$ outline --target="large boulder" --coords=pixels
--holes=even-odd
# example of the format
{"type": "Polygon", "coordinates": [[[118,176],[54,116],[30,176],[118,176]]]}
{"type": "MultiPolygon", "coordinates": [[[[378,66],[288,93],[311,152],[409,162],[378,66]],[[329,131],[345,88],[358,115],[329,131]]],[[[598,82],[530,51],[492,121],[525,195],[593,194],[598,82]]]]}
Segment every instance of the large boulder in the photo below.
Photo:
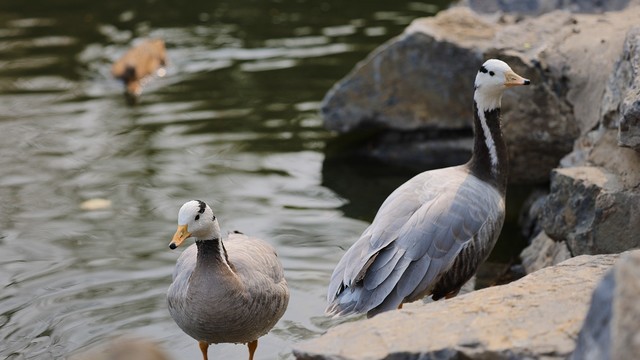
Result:
{"type": "Polygon", "coordinates": [[[640,147],[640,27],[634,26],[627,31],[621,46],[622,51],[614,66],[606,85],[596,121],[585,122],[584,133],[577,141],[574,151],[563,159],[561,163],[566,169],[557,170],[552,177],[551,192],[544,207],[543,224],[546,232],[555,240],[565,240],[573,255],[623,251],[640,246],[640,240],[633,236],[640,228],[640,147]]]}
{"type": "Polygon", "coordinates": [[[320,337],[294,346],[294,353],[297,359],[306,360],[430,359],[564,359],[574,350],[574,342],[588,308],[590,295],[603,274],[615,261],[618,255],[597,255],[572,258],[556,266],[543,269],[510,284],[483,289],[448,300],[406,307],[402,310],[383,313],[373,318],[354,321],[336,326],[320,337]]]}
{"type": "Polygon", "coordinates": [[[416,20],[402,35],[382,45],[356,66],[354,70],[332,88],[324,99],[321,110],[325,125],[328,129],[346,133],[364,127],[376,126],[400,130],[409,130],[425,127],[455,129],[469,126],[472,113],[470,100],[473,92],[473,79],[482,61],[482,51],[488,47],[491,39],[495,36],[496,26],[474,15],[467,8],[454,8],[435,17],[416,20]]]}
{"type": "MultiPolygon", "coordinates": [[[[547,181],[550,170],[558,165],[561,158],[573,150],[576,139],[588,133],[598,125],[602,117],[603,97],[615,65],[620,60],[626,33],[640,16],[640,6],[630,7],[624,11],[599,14],[574,14],[564,11],[556,11],[532,18],[481,16],[466,7],[459,6],[441,12],[434,17],[415,20],[403,34],[387,42],[356,66],[354,70],[332,88],[323,101],[321,111],[326,128],[344,133],[370,128],[383,129],[387,132],[407,132],[456,131],[471,128],[471,102],[475,72],[484,58],[497,57],[509,63],[515,71],[532,80],[532,86],[506,92],[503,101],[503,128],[510,155],[510,182],[515,183],[539,183],[547,181]]],[[[386,149],[419,148],[406,142],[421,141],[420,137],[382,136],[375,141],[366,143],[367,151],[379,160],[403,163],[397,151],[389,153],[386,149]],[[405,140],[398,146],[388,145],[394,138],[405,140]]],[[[636,106],[631,103],[623,106],[627,119],[621,128],[633,130],[627,132],[631,147],[636,138],[636,106]]],[[[407,151],[409,163],[422,166],[414,151],[407,151]]],[[[437,147],[428,147],[423,158],[434,157],[438,152],[437,147]]],[[[422,165],[426,168],[431,162],[425,161],[422,165]]],[[[426,135],[424,142],[433,139],[426,135]]],[[[628,45],[631,52],[636,48],[628,45]]]]}
{"type": "Polygon", "coordinates": [[[552,175],[550,193],[544,206],[541,221],[544,230],[554,240],[565,241],[573,255],[620,252],[640,246],[640,240],[635,235],[640,229],[640,151],[640,104],[640,27],[634,26],[626,31],[619,58],[615,61],[610,75],[605,84],[600,102],[592,101],[599,106],[590,108],[588,117],[585,113],[581,118],[581,135],[576,142],[574,151],[560,161],[563,168],[555,170],[552,175]]]}
{"type": "Polygon", "coordinates": [[[640,238],[636,236],[640,231],[640,193],[626,189],[617,176],[600,167],[586,166],[555,169],[552,175],[550,194],[547,199],[541,218],[543,228],[550,237],[558,241],[564,240],[573,255],[606,253],[616,253],[640,246],[640,238]]]}
{"type": "Polygon", "coordinates": [[[640,294],[640,251],[635,251],[623,255],[620,259],[599,284],[593,294],[590,308],[578,337],[576,348],[569,359],[573,360],[601,360],[606,359],[617,360],[636,359],[640,353],[640,294]]]}

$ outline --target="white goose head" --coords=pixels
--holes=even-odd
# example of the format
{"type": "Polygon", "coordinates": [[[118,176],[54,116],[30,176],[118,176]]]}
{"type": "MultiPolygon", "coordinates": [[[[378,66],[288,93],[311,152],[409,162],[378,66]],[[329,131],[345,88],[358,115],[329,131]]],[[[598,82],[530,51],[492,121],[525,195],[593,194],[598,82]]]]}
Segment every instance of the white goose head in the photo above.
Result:
{"type": "Polygon", "coordinates": [[[198,200],[192,200],[185,203],[180,209],[178,215],[178,228],[169,246],[173,250],[189,237],[193,237],[197,240],[215,240],[220,239],[221,233],[219,224],[211,208],[205,202],[198,200]]]}
{"type": "Polygon", "coordinates": [[[489,59],[480,68],[475,79],[475,88],[474,99],[480,111],[486,111],[499,108],[503,92],[509,87],[521,85],[529,85],[530,81],[517,74],[503,61],[495,59],[489,59]]]}

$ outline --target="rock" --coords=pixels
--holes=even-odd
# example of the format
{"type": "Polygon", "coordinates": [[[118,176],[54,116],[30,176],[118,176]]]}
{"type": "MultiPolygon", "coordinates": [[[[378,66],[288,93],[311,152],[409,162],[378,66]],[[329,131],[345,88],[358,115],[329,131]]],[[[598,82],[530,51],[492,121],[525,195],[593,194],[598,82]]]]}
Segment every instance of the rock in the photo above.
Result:
{"type": "MultiPolygon", "coordinates": [[[[637,151],[640,151],[640,100],[636,100],[629,106],[625,106],[623,103],[623,116],[620,122],[618,139],[621,146],[630,147],[637,151]]],[[[639,89],[634,99],[640,99],[640,87],[639,89]]]]}
{"type": "Polygon", "coordinates": [[[565,260],[571,258],[571,254],[565,242],[556,242],[551,239],[544,232],[540,232],[532,241],[532,243],[523,250],[520,255],[521,260],[526,273],[529,274],[546,267],[552,266],[560,263],[565,260]]]}
{"type": "Polygon", "coordinates": [[[603,124],[608,127],[618,127],[618,145],[632,148],[640,152],[640,27],[633,27],[627,32],[622,53],[608,82],[604,97],[602,109],[603,124]]]}
{"type": "MultiPolygon", "coordinates": [[[[471,122],[471,93],[476,69],[484,58],[498,57],[509,63],[515,71],[532,79],[532,87],[506,92],[503,101],[503,128],[510,155],[510,182],[515,183],[541,183],[547,181],[549,173],[567,153],[573,149],[575,140],[595,128],[601,119],[603,101],[602,97],[615,64],[620,57],[625,35],[640,13],[640,5],[621,12],[592,15],[557,11],[534,18],[517,19],[506,17],[499,18],[481,17],[465,7],[455,7],[441,12],[434,17],[415,20],[403,34],[382,45],[332,88],[323,101],[321,111],[326,128],[343,133],[369,128],[382,128],[390,132],[469,129],[471,122]]],[[[378,147],[368,148],[379,159],[397,160],[395,156],[386,156],[386,148],[395,148],[394,144],[385,147],[383,141],[378,141],[378,147]]],[[[435,156],[427,152],[424,157],[435,156]]]]}
{"type": "Polygon", "coordinates": [[[629,6],[630,0],[615,0],[611,1],[593,0],[496,0],[467,0],[462,2],[467,5],[476,12],[490,14],[497,12],[514,13],[522,15],[539,15],[556,10],[562,9],[580,13],[595,13],[607,11],[619,11],[629,6]]]}
{"type": "MultiPolygon", "coordinates": [[[[626,31],[624,41],[620,46],[622,50],[611,71],[598,108],[592,106],[588,111],[589,115],[582,112],[580,126],[582,134],[576,142],[575,150],[561,161],[562,166],[568,168],[556,171],[552,177],[551,192],[543,212],[542,221],[545,230],[554,240],[565,240],[573,255],[618,252],[637,247],[640,241],[634,237],[640,227],[640,155],[638,151],[640,108],[640,27],[632,26],[626,31]]],[[[599,104],[594,96],[591,103],[599,104]]]]}
{"type": "Polygon", "coordinates": [[[574,340],[588,308],[589,297],[598,280],[615,261],[618,255],[598,255],[572,258],[556,266],[543,269],[510,284],[483,289],[448,300],[439,301],[381,314],[373,318],[354,321],[336,326],[320,337],[294,346],[294,354],[298,360],[416,359],[565,359],[574,348],[574,340]]]}
{"type": "Polygon", "coordinates": [[[640,295],[640,251],[634,251],[623,255],[620,259],[601,281],[594,292],[589,310],[577,340],[576,348],[569,359],[575,360],[598,360],[602,359],[623,360],[636,358],[640,352],[640,303],[638,299],[640,295]]]}
{"type": "Polygon", "coordinates": [[[526,241],[530,244],[533,238],[539,234],[542,230],[539,220],[540,215],[542,212],[548,193],[547,189],[543,190],[540,188],[536,188],[528,195],[521,207],[520,213],[518,217],[518,224],[522,238],[528,240],[526,241]]]}
{"type": "MultiPolygon", "coordinates": [[[[338,155],[342,157],[354,156],[361,158],[371,158],[387,164],[412,170],[414,172],[420,172],[425,170],[445,167],[466,162],[470,158],[473,141],[471,136],[459,135],[459,132],[435,132],[415,131],[409,132],[405,131],[399,132],[385,132],[372,137],[355,149],[338,155]]],[[[325,153],[331,152],[331,145],[328,144],[325,153]]],[[[334,158],[338,157],[334,152],[334,158]]]]}
{"type": "Polygon", "coordinates": [[[469,127],[472,112],[470,100],[473,93],[473,79],[482,61],[478,46],[488,46],[488,41],[494,37],[495,26],[475,16],[466,8],[454,8],[436,17],[421,19],[411,25],[404,34],[382,45],[357,66],[353,71],[331,89],[323,101],[321,111],[326,127],[331,130],[346,132],[365,127],[377,126],[405,130],[429,126],[437,128],[456,128],[469,127]]]}
{"type": "Polygon", "coordinates": [[[624,189],[622,184],[615,175],[600,167],[574,167],[554,170],[551,179],[551,189],[543,210],[541,220],[545,232],[556,241],[565,240],[572,255],[606,253],[616,253],[640,246],[640,239],[636,236],[640,231],[640,193],[624,189]]]}
{"type": "Polygon", "coordinates": [[[84,201],[79,205],[82,210],[89,211],[103,210],[111,208],[112,204],[112,201],[108,199],[98,198],[92,198],[84,201]]]}

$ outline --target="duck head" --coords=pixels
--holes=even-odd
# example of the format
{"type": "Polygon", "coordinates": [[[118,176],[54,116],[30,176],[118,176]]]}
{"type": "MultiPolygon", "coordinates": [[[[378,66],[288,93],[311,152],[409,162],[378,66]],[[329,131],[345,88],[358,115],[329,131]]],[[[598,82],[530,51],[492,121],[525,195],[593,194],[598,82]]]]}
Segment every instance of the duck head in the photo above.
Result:
{"type": "Polygon", "coordinates": [[[205,202],[198,200],[191,200],[183,205],[180,209],[178,215],[178,228],[169,246],[172,250],[177,247],[185,240],[190,237],[194,237],[197,240],[210,240],[219,239],[221,235],[219,224],[211,208],[205,202]]]}
{"type": "Polygon", "coordinates": [[[517,74],[503,61],[495,59],[488,59],[480,68],[475,79],[475,90],[474,97],[479,109],[485,111],[495,109],[500,107],[503,91],[510,87],[525,85],[529,85],[530,81],[517,74]]]}

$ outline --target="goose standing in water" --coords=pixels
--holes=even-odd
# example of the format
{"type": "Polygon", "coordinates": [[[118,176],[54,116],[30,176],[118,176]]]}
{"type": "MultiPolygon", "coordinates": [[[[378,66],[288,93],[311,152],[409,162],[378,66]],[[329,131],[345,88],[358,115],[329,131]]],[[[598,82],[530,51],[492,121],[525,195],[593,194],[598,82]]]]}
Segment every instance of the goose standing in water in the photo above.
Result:
{"type": "Polygon", "coordinates": [[[282,266],[273,247],[264,241],[235,232],[222,242],[219,224],[211,208],[203,201],[193,200],[184,204],[178,212],[178,228],[170,244],[170,248],[174,249],[189,237],[195,238],[195,242],[180,255],[173,274],[173,281],[168,291],[168,305],[170,314],[179,327],[186,333],[198,341],[204,359],[208,360],[207,351],[209,344],[222,343],[247,343],[249,350],[249,360],[253,359],[259,338],[267,333],[283,315],[288,305],[289,293],[282,266]]]}
{"type": "Polygon", "coordinates": [[[429,294],[434,300],[455,296],[465,282],[474,275],[479,265],[487,258],[497,239],[504,221],[507,177],[507,149],[502,136],[500,120],[500,106],[503,91],[512,86],[529,85],[530,81],[514,73],[507,64],[492,58],[482,65],[475,79],[474,106],[474,145],[471,160],[463,165],[423,172],[400,186],[384,201],[371,224],[356,242],[344,255],[333,272],[328,291],[328,314],[339,315],[366,313],[370,317],[382,312],[399,308],[403,303],[415,301],[429,294]]]}

